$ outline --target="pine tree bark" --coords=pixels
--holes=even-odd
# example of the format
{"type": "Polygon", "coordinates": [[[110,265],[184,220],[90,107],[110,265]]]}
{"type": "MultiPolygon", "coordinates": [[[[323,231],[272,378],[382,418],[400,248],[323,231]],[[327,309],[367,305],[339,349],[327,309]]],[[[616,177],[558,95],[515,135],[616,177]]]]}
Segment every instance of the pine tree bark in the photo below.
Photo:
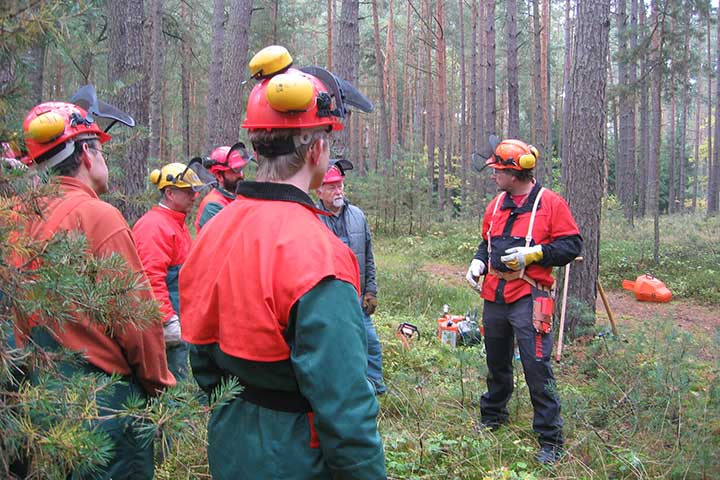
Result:
{"type": "MultiPolygon", "coordinates": [[[[648,157],[650,153],[650,132],[649,127],[650,123],[649,106],[649,88],[650,84],[648,76],[648,68],[649,58],[646,50],[644,51],[641,58],[640,63],[641,81],[639,85],[640,93],[639,127],[640,135],[640,142],[639,140],[640,151],[637,157],[637,167],[636,171],[644,173],[637,180],[636,184],[637,190],[636,200],[637,202],[637,214],[641,217],[646,216],[646,198],[647,184],[644,172],[647,172],[648,164],[648,157]]],[[[646,8],[644,2],[639,2],[639,31],[644,31],[646,24],[646,8]]]]}
{"type": "Polygon", "coordinates": [[[397,87],[396,59],[395,52],[394,21],[393,0],[388,0],[388,22],[386,42],[386,50],[384,70],[385,70],[386,92],[386,97],[390,112],[389,129],[389,139],[390,159],[394,170],[395,162],[394,157],[395,149],[399,143],[398,134],[398,110],[397,87]]]}
{"type": "MultiPolygon", "coordinates": [[[[632,26],[633,6],[629,19],[626,8],[627,0],[617,0],[618,66],[619,102],[618,154],[616,161],[617,194],[622,206],[625,219],[632,225],[634,214],[635,158],[635,110],[634,79],[631,79],[634,60],[629,60],[630,54],[628,47],[628,40],[637,34],[632,26]],[[628,19],[631,24],[628,30],[628,19]]],[[[633,0],[636,9],[637,0],[633,0]]]]}
{"type": "MultiPolygon", "coordinates": [[[[542,121],[543,115],[542,81],[541,72],[541,33],[539,0],[532,0],[533,47],[533,52],[534,60],[532,64],[533,99],[534,119],[532,127],[532,142],[538,149],[543,159],[546,153],[545,149],[544,140],[545,136],[543,128],[544,126],[542,121]]],[[[535,176],[541,184],[545,184],[544,172],[539,163],[536,165],[535,176]]]]}
{"type": "Polygon", "coordinates": [[[219,105],[220,109],[218,130],[223,144],[233,145],[239,138],[240,125],[242,122],[245,102],[243,96],[243,82],[246,77],[248,54],[252,6],[252,0],[230,0],[227,33],[225,37],[225,49],[222,79],[222,101],[219,105]]]}
{"type": "Polygon", "coordinates": [[[380,154],[382,158],[380,164],[384,166],[388,164],[390,157],[390,151],[388,134],[389,130],[389,126],[387,110],[387,95],[384,71],[385,59],[381,47],[379,20],[377,0],[371,0],[374,31],[374,41],[375,63],[378,89],[379,105],[379,140],[380,154]]]}
{"type": "Polygon", "coordinates": [[[191,101],[190,94],[191,72],[190,65],[192,60],[191,53],[191,33],[194,19],[191,13],[188,19],[185,2],[181,2],[181,22],[185,25],[189,26],[182,36],[180,49],[181,59],[181,76],[180,80],[181,84],[181,99],[182,105],[181,109],[182,149],[182,154],[185,159],[190,159],[190,147],[191,143],[190,132],[190,117],[191,101]]]}
{"type": "MultiPolygon", "coordinates": [[[[713,154],[712,168],[709,169],[710,186],[708,196],[708,215],[717,215],[720,205],[720,75],[716,75],[716,89],[715,114],[715,125],[714,132],[715,142],[713,154]]],[[[720,72],[720,7],[717,11],[716,54],[716,72],[720,72]]]]}
{"type": "MultiPolygon", "coordinates": [[[[579,300],[588,312],[595,312],[599,258],[599,235],[600,227],[603,168],[605,153],[605,97],[607,70],[610,0],[586,0],[578,3],[575,42],[574,64],[572,70],[572,117],[569,122],[569,136],[566,140],[569,155],[565,165],[565,195],[584,239],[584,261],[571,269],[569,295],[579,300]]],[[[578,321],[578,315],[571,315],[568,327],[569,332],[575,332],[578,321]]]]}
{"type": "Polygon", "coordinates": [[[561,156],[563,164],[562,173],[563,186],[567,183],[566,173],[567,169],[565,167],[567,160],[569,159],[570,153],[567,147],[570,134],[570,122],[572,115],[572,90],[571,86],[572,80],[572,69],[574,52],[573,51],[574,39],[572,15],[573,10],[571,0],[566,0],[565,5],[565,37],[564,41],[565,45],[564,71],[563,78],[563,118],[562,122],[563,128],[563,132],[561,140],[561,156]]]}
{"type": "MultiPolygon", "coordinates": [[[[107,3],[108,31],[108,43],[113,46],[108,55],[108,77],[120,82],[124,87],[118,92],[113,101],[116,106],[132,115],[139,127],[148,127],[147,94],[147,67],[143,36],[136,33],[143,31],[144,17],[144,0],[116,0],[107,3]]],[[[131,138],[127,141],[119,164],[123,166],[123,176],[112,180],[121,196],[116,204],[131,225],[144,213],[145,206],[136,199],[145,191],[147,170],[148,137],[136,129],[131,138]]]]}
{"type": "Polygon", "coordinates": [[[207,108],[206,121],[207,134],[205,135],[204,150],[208,154],[217,146],[221,145],[221,137],[218,126],[218,120],[220,113],[220,106],[222,86],[223,62],[225,35],[225,13],[224,0],[213,0],[213,6],[212,29],[212,36],[210,48],[210,63],[208,75],[207,108]]]}
{"type": "Polygon", "coordinates": [[[442,0],[437,2],[436,19],[439,31],[437,37],[437,71],[438,80],[437,91],[440,95],[435,95],[437,121],[436,126],[437,131],[438,163],[438,202],[441,218],[445,209],[446,193],[445,187],[446,151],[446,134],[447,130],[446,119],[446,110],[448,102],[447,95],[447,86],[446,47],[444,9],[442,0]]]}
{"type": "Polygon", "coordinates": [[[553,182],[552,167],[553,150],[551,126],[550,121],[550,74],[549,53],[550,43],[549,36],[551,27],[550,8],[550,4],[551,0],[542,0],[541,60],[540,69],[541,84],[542,114],[542,124],[543,136],[542,140],[543,148],[541,152],[541,159],[539,168],[542,172],[542,177],[544,185],[551,187],[553,182]]]}
{"type": "Polygon", "coordinates": [[[507,0],[506,7],[506,33],[507,55],[507,82],[508,88],[507,92],[508,102],[508,127],[507,134],[509,138],[519,138],[520,134],[520,118],[519,111],[520,107],[519,92],[517,45],[517,0],[507,0]]]}
{"type": "MultiPolygon", "coordinates": [[[[359,0],[342,0],[339,19],[337,18],[332,54],[333,58],[332,62],[335,73],[340,77],[357,86],[357,75],[359,64],[359,0]]],[[[349,122],[344,130],[334,134],[334,144],[344,148],[349,146],[350,131],[353,127],[353,135],[359,137],[362,133],[358,129],[358,122],[349,122]]],[[[354,159],[358,156],[355,148],[351,148],[351,155],[354,159]]]]}
{"type": "Polygon", "coordinates": [[[650,96],[651,102],[650,106],[651,112],[650,148],[648,160],[647,177],[646,207],[648,214],[653,215],[654,227],[653,259],[656,264],[659,259],[659,180],[662,116],[662,106],[661,102],[662,88],[662,78],[663,41],[663,25],[664,17],[661,16],[659,0],[652,0],[652,11],[651,24],[653,28],[650,57],[653,68],[650,81],[650,96]]]}
{"type": "MultiPolygon", "coordinates": [[[[708,146],[707,151],[707,161],[708,183],[706,194],[706,204],[709,206],[711,202],[711,198],[713,187],[713,177],[712,173],[713,169],[713,145],[712,126],[713,122],[712,113],[712,83],[713,69],[709,66],[713,64],[712,58],[711,37],[711,19],[710,14],[708,11],[707,22],[707,72],[708,76],[707,83],[707,142],[708,146]]],[[[716,94],[720,99],[720,90],[716,94]]],[[[716,136],[715,143],[717,144],[719,139],[716,136]]]]}
{"type": "Polygon", "coordinates": [[[149,139],[148,156],[150,161],[156,161],[160,159],[161,139],[162,108],[165,49],[165,43],[162,29],[163,11],[163,0],[151,0],[150,9],[150,19],[151,27],[149,55],[150,68],[149,109],[149,139]]]}
{"type": "Polygon", "coordinates": [[[461,173],[461,204],[463,209],[466,209],[467,193],[467,186],[469,162],[469,155],[467,141],[467,84],[465,58],[465,29],[464,6],[464,0],[458,0],[460,40],[459,51],[460,77],[460,83],[461,87],[460,94],[460,113],[459,136],[459,142],[461,173]]]}

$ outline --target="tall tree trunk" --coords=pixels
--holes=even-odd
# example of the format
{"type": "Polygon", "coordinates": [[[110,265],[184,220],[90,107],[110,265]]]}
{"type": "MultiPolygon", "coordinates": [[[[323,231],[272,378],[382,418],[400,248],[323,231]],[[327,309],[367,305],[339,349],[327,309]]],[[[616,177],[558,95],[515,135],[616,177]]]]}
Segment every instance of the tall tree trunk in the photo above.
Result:
{"type": "MultiPolygon", "coordinates": [[[[639,146],[640,151],[637,157],[636,163],[638,172],[647,172],[648,164],[648,157],[650,150],[650,140],[649,125],[650,121],[649,108],[649,92],[648,65],[649,59],[646,50],[642,54],[640,61],[641,80],[639,86],[640,93],[639,124],[640,135],[639,146]]],[[[646,215],[646,198],[647,184],[645,175],[640,175],[636,180],[636,186],[637,214],[642,217],[646,215]]],[[[638,5],[639,9],[639,32],[644,32],[646,23],[646,7],[644,1],[639,1],[638,5]]]]}
{"type": "Polygon", "coordinates": [[[162,115],[162,94],[164,73],[165,45],[162,26],[163,12],[163,0],[151,0],[150,11],[151,32],[148,59],[150,63],[149,116],[149,141],[148,156],[150,161],[160,160],[161,131],[162,115]]]}
{"type": "Polygon", "coordinates": [[[460,85],[461,83],[460,108],[459,143],[461,164],[461,204],[463,209],[466,209],[469,159],[467,140],[467,84],[465,58],[465,35],[464,0],[458,0],[460,37],[459,55],[460,69],[460,85]]]}
{"type": "MultiPolygon", "coordinates": [[[[546,147],[544,144],[545,134],[543,128],[544,126],[542,121],[543,115],[542,81],[541,70],[542,57],[540,14],[539,0],[532,0],[533,45],[533,50],[534,60],[532,63],[533,100],[534,116],[532,142],[538,149],[541,155],[542,160],[545,161],[546,147]]],[[[535,173],[536,177],[541,184],[545,184],[544,170],[540,166],[540,162],[538,162],[535,173]]]]}
{"type": "Polygon", "coordinates": [[[572,115],[572,90],[571,86],[572,80],[572,69],[574,53],[573,48],[574,42],[573,38],[572,5],[572,0],[566,0],[565,7],[565,52],[563,82],[563,118],[562,122],[563,128],[563,133],[561,136],[561,154],[563,167],[562,170],[562,176],[563,186],[567,183],[566,174],[567,170],[566,166],[570,153],[567,147],[571,128],[570,122],[572,115]]]}
{"type": "Polygon", "coordinates": [[[208,78],[206,125],[207,133],[205,136],[204,151],[209,154],[214,147],[221,145],[223,141],[219,131],[218,119],[220,114],[220,105],[222,87],[223,63],[225,28],[225,15],[224,0],[213,0],[213,6],[212,29],[212,37],[210,47],[210,62],[208,78]]]}
{"type": "MultiPolygon", "coordinates": [[[[132,115],[139,127],[148,127],[147,93],[147,64],[144,57],[144,38],[136,32],[142,32],[144,20],[144,7],[143,0],[117,0],[107,3],[108,31],[108,44],[113,46],[108,55],[108,77],[124,85],[114,99],[114,104],[122,110],[132,115]]],[[[145,191],[147,170],[148,138],[136,129],[134,135],[126,142],[122,160],[118,163],[123,165],[123,177],[113,180],[122,196],[118,206],[129,223],[134,223],[144,212],[145,206],[135,198],[145,191]]]]}
{"type": "Polygon", "coordinates": [[[634,213],[635,169],[635,97],[634,92],[636,79],[632,78],[634,69],[634,60],[629,60],[628,40],[637,35],[632,23],[632,17],[636,14],[637,0],[631,0],[636,4],[631,9],[630,19],[626,12],[626,0],[618,0],[617,26],[618,38],[618,59],[619,111],[618,154],[616,160],[616,172],[617,194],[623,208],[623,212],[627,221],[632,225],[634,213]],[[631,24],[628,30],[628,19],[631,24]]]}
{"type": "Polygon", "coordinates": [[[701,131],[700,126],[700,118],[701,102],[697,101],[695,105],[695,129],[694,150],[693,173],[693,191],[691,209],[694,214],[697,209],[699,182],[699,165],[700,161],[699,156],[699,148],[701,131]]]}
{"type": "Polygon", "coordinates": [[[326,25],[327,31],[327,53],[328,57],[327,60],[328,70],[332,71],[333,67],[333,26],[334,16],[333,12],[334,0],[327,0],[327,21],[326,25]]]}
{"type": "MultiPolygon", "coordinates": [[[[567,199],[584,240],[584,261],[571,270],[569,295],[579,300],[589,312],[595,312],[599,258],[599,235],[600,227],[603,167],[605,148],[605,97],[607,70],[610,0],[595,0],[578,2],[575,42],[575,51],[572,78],[573,102],[567,149],[569,156],[565,165],[565,190],[567,199]]],[[[579,318],[573,314],[568,323],[569,332],[574,332],[579,318]]]]}
{"type": "MultiPolygon", "coordinates": [[[[495,22],[495,2],[489,0],[485,5],[485,14],[486,32],[485,39],[486,43],[485,47],[486,57],[485,86],[485,107],[484,140],[486,143],[489,136],[497,133],[496,88],[496,45],[495,22]]],[[[487,175],[481,191],[484,196],[490,191],[494,192],[494,183],[487,175]]]]}
{"type": "Polygon", "coordinates": [[[659,176],[661,144],[662,111],[661,107],[662,79],[663,40],[663,21],[661,17],[659,0],[653,0],[651,24],[653,27],[651,57],[652,70],[650,90],[651,102],[651,128],[650,149],[648,158],[646,208],[649,214],[653,216],[655,228],[653,257],[656,264],[659,259],[659,176]]]}
{"type": "Polygon", "coordinates": [[[182,148],[182,155],[186,161],[190,159],[190,147],[191,143],[190,134],[190,118],[191,100],[190,96],[191,68],[190,68],[192,59],[191,50],[192,27],[194,22],[194,17],[191,10],[189,18],[186,12],[186,6],[185,2],[181,2],[181,21],[183,25],[188,25],[188,30],[185,30],[181,40],[181,76],[180,80],[181,84],[181,96],[182,106],[181,110],[182,148]]]}
{"type": "Polygon", "coordinates": [[[517,46],[517,0],[507,0],[506,7],[506,22],[507,64],[508,127],[507,134],[509,138],[520,138],[520,121],[519,110],[520,106],[519,93],[517,46]]]}
{"type": "Polygon", "coordinates": [[[708,195],[708,215],[717,215],[720,205],[720,7],[717,11],[716,54],[716,92],[715,115],[715,143],[713,153],[712,169],[709,169],[710,184],[712,188],[708,195]]]}
{"type": "MultiPolygon", "coordinates": [[[[427,95],[425,99],[425,142],[427,149],[428,160],[427,163],[428,194],[428,204],[432,206],[434,203],[433,193],[435,188],[435,178],[434,174],[435,162],[435,130],[434,126],[435,114],[435,103],[434,99],[435,95],[430,95],[429,92],[435,92],[435,84],[433,76],[432,47],[434,38],[432,30],[426,27],[425,32],[426,58],[426,86],[425,90],[427,95]]],[[[424,10],[427,14],[422,18],[429,18],[431,10],[430,4],[430,0],[423,1],[424,10]]]]}
{"type": "MultiPolygon", "coordinates": [[[[706,193],[706,201],[708,206],[710,206],[713,187],[713,177],[712,173],[713,169],[712,148],[713,144],[712,131],[712,126],[713,122],[712,115],[712,81],[713,69],[711,66],[713,63],[712,59],[711,38],[711,19],[710,14],[708,11],[707,24],[707,71],[708,77],[707,86],[708,84],[707,93],[707,145],[708,143],[707,154],[708,186],[706,193]]],[[[715,93],[720,99],[720,89],[715,93]]],[[[717,145],[719,138],[715,137],[715,142],[717,145]]]]}
{"type": "MultiPolygon", "coordinates": [[[[353,84],[357,85],[359,60],[359,2],[355,0],[341,0],[340,16],[337,21],[332,52],[333,56],[332,62],[334,71],[337,75],[353,84]]],[[[343,131],[334,133],[334,143],[343,147],[348,146],[351,127],[358,128],[358,122],[350,122],[343,131]]],[[[359,138],[362,133],[353,129],[353,135],[359,138]]],[[[354,153],[351,148],[351,156],[356,157],[354,153]]]]}
{"type": "Polygon", "coordinates": [[[252,5],[252,0],[230,0],[227,35],[225,37],[225,49],[222,79],[222,101],[220,105],[220,113],[218,129],[220,133],[223,144],[234,144],[239,138],[239,131],[244,109],[243,82],[247,75],[241,72],[247,72],[247,66],[252,5]]]}
{"type": "Polygon", "coordinates": [[[395,54],[394,21],[393,0],[388,0],[388,28],[386,41],[385,80],[387,84],[386,93],[386,98],[389,105],[390,114],[389,137],[390,158],[393,166],[393,174],[395,164],[394,155],[396,147],[399,143],[398,134],[398,111],[397,88],[396,58],[395,54]]]}
{"type": "MultiPolygon", "coordinates": [[[[677,200],[678,206],[677,211],[682,212],[686,211],[685,203],[687,192],[687,128],[689,105],[689,82],[682,82],[681,109],[681,127],[679,157],[679,183],[677,200]]],[[[690,9],[686,7],[684,14],[684,24],[682,27],[684,31],[683,66],[683,78],[690,78],[689,54],[690,42],[690,25],[692,21],[692,14],[690,9]]]]}
{"type": "Polygon", "coordinates": [[[445,188],[446,150],[446,133],[448,129],[446,124],[447,90],[446,41],[445,35],[446,27],[444,16],[443,1],[437,1],[437,13],[436,20],[439,30],[437,37],[437,58],[438,86],[437,90],[440,94],[436,96],[436,106],[437,122],[436,127],[438,134],[438,199],[439,209],[442,217],[445,208],[446,192],[445,188]]]}
{"type": "Polygon", "coordinates": [[[382,52],[381,46],[380,35],[379,18],[377,4],[377,0],[372,0],[372,9],[374,32],[375,61],[378,89],[379,107],[379,143],[382,160],[381,165],[386,166],[390,158],[390,149],[388,136],[389,128],[387,109],[387,94],[385,86],[385,78],[384,71],[385,59],[382,52]]]}
{"type": "Polygon", "coordinates": [[[27,80],[29,84],[28,92],[30,102],[33,106],[43,102],[43,87],[45,58],[46,52],[46,45],[43,40],[31,48],[28,52],[28,64],[27,80]]]}
{"type": "Polygon", "coordinates": [[[550,6],[551,0],[542,0],[541,60],[540,67],[541,89],[542,109],[541,107],[543,136],[542,140],[543,150],[541,154],[540,170],[543,183],[548,187],[552,187],[552,160],[553,156],[552,135],[550,121],[550,77],[549,54],[550,43],[549,38],[551,25],[550,14],[550,6]]]}
{"type": "MultiPolygon", "coordinates": [[[[676,185],[677,145],[676,105],[675,85],[674,70],[671,74],[669,91],[670,99],[670,118],[668,124],[668,141],[669,145],[668,178],[667,182],[668,190],[668,202],[667,213],[670,214],[674,213],[676,209],[675,203],[676,197],[676,185]]],[[[671,39],[674,34],[674,27],[671,27],[671,39]]]]}

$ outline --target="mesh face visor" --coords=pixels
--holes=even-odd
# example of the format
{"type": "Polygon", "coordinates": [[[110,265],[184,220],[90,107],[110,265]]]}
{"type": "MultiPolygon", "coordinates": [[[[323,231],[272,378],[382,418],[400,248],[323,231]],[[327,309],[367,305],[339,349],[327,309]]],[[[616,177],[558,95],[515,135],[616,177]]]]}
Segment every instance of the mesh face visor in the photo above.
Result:
{"type": "Polygon", "coordinates": [[[190,185],[193,191],[202,191],[213,187],[217,185],[217,181],[212,173],[209,172],[203,165],[203,157],[194,157],[188,164],[184,171],[177,177],[177,181],[182,181],[190,185]]]}
{"type": "Polygon", "coordinates": [[[94,85],[85,85],[78,90],[73,96],[69,102],[79,106],[88,112],[87,119],[96,123],[107,133],[115,123],[119,122],[129,127],[135,127],[135,122],[133,117],[112,105],[97,99],[96,91],[94,85]]]}

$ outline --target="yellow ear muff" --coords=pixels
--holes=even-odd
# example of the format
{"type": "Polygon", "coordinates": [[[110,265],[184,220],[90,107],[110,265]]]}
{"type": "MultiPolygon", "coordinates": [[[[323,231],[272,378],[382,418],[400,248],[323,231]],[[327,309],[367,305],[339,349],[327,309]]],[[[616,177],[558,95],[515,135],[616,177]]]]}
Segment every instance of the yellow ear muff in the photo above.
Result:
{"type": "Polygon", "coordinates": [[[285,47],[275,45],[266,47],[261,50],[253,56],[249,63],[250,72],[252,77],[257,79],[268,77],[287,68],[291,65],[293,60],[288,51],[285,47]]]}
{"type": "Polygon", "coordinates": [[[278,112],[305,111],[312,103],[314,99],[314,89],[310,80],[306,77],[297,73],[286,73],[277,75],[271,78],[268,82],[266,90],[266,97],[271,107],[278,112]]]}
{"type": "Polygon", "coordinates": [[[518,164],[521,168],[526,169],[531,169],[535,167],[536,161],[536,157],[531,154],[525,154],[520,156],[518,160],[518,164]]]}
{"type": "Polygon", "coordinates": [[[46,143],[51,141],[61,135],[65,130],[65,121],[64,117],[56,112],[50,111],[38,116],[29,123],[27,130],[25,133],[27,137],[40,143],[46,143]]]}
{"type": "Polygon", "coordinates": [[[161,171],[157,169],[154,169],[149,175],[149,180],[152,184],[156,185],[160,182],[161,176],[161,171]]]}

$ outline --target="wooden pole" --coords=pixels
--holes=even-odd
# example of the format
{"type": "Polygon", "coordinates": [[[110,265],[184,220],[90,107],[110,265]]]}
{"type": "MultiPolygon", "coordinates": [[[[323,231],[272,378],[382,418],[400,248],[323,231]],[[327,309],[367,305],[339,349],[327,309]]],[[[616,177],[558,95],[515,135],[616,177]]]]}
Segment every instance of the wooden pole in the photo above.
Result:
{"type": "Polygon", "coordinates": [[[608,301],[607,297],[603,288],[598,278],[598,288],[602,301],[610,322],[613,335],[617,337],[618,333],[615,320],[608,301]]]}
{"type": "Polygon", "coordinates": [[[568,263],[565,267],[564,277],[563,294],[562,300],[560,321],[559,332],[558,345],[555,358],[556,362],[560,362],[563,347],[564,331],[568,290],[569,280],[570,267],[571,263],[568,263]]]}

